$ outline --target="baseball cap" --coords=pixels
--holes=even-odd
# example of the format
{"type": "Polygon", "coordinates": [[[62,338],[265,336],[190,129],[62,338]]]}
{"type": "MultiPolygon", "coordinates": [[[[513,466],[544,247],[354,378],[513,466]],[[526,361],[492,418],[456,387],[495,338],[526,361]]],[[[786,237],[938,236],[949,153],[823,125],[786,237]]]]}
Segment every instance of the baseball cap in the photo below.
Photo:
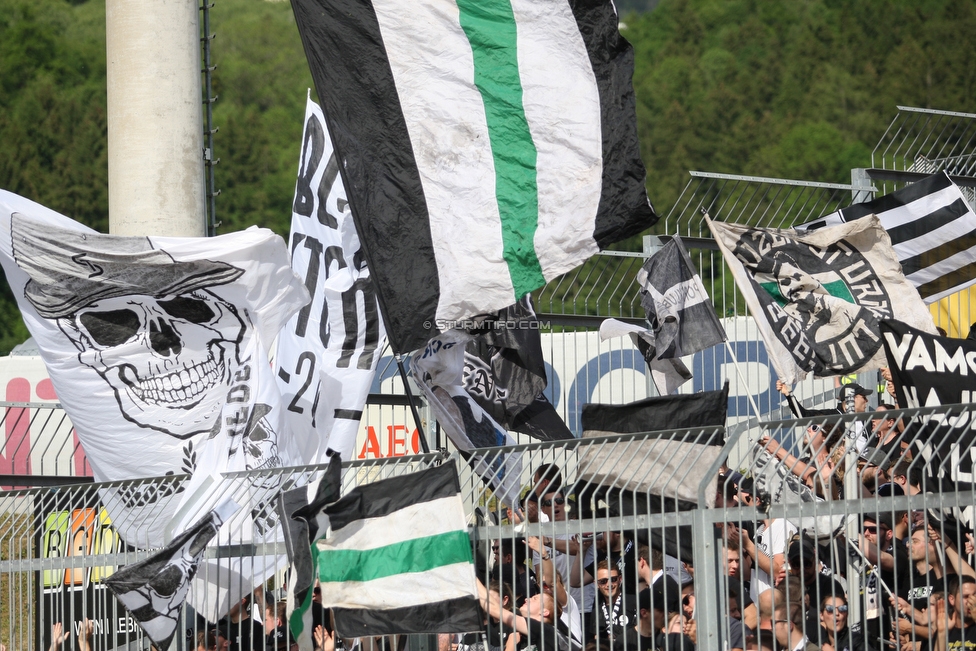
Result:
{"type": "Polygon", "coordinates": [[[755,495],[754,482],[753,477],[748,477],[742,479],[738,484],[738,488],[740,492],[745,493],[751,495],[755,495]]]}
{"type": "Polygon", "coordinates": [[[840,388],[838,394],[838,400],[844,400],[851,391],[855,395],[860,395],[864,397],[870,397],[873,393],[857,383],[850,383],[852,384],[845,385],[840,388]]]}
{"type": "Polygon", "coordinates": [[[795,540],[790,545],[788,550],[787,557],[791,562],[795,559],[813,559],[816,555],[816,551],[812,543],[804,540],[795,540]]]}
{"type": "Polygon", "coordinates": [[[891,461],[886,453],[876,448],[871,447],[866,449],[862,455],[865,461],[865,466],[877,466],[886,472],[890,469],[891,461]]]}

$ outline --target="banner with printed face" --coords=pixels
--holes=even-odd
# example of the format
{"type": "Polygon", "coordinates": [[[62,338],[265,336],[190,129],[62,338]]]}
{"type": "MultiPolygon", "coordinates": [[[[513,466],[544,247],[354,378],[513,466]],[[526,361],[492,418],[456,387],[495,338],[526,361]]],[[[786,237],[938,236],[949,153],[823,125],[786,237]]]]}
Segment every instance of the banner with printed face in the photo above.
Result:
{"type": "Polygon", "coordinates": [[[884,366],[880,321],[895,318],[934,334],[935,326],[916,289],[906,280],[888,237],[875,215],[804,234],[789,230],[762,228],[713,221],[705,218],[757,325],[772,363],[780,379],[791,385],[811,374],[820,377],[868,371],[884,366]]]}
{"type": "Polygon", "coordinates": [[[294,316],[280,333],[275,358],[276,374],[285,405],[287,426],[299,442],[305,463],[327,463],[326,450],[338,451],[342,459],[354,459],[356,439],[366,400],[386,337],[373,286],[340,177],[339,168],[321,108],[309,98],[307,103],[304,134],[293,208],[290,249],[293,270],[303,279],[312,300],[294,316]]]}
{"type": "MultiPolygon", "coordinates": [[[[137,548],[160,547],[187,522],[197,520],[211,508],[199,496],[215,473],[272,468],[298,463],[297,452],[280,419],[280,397],[268,361],[267,348],[284,321],[307,301],[307,293],[288,265],[283,240],[269,231],[257,228],[213,238],[131,237],[103,235],[17,195],[0,191],[0,262],[47,368],[54,389],[77,432],[97,482],[188,474],[188,481],[147,482],[102,490],[99,494],[113,524],[126,543],[137,548]]],[[[266,500],[277,488],[277,477],[251,483],[247,503],[230,524],[238,539],[259,539],[271,533],[277,523],[273,505],[266,500]]]]}

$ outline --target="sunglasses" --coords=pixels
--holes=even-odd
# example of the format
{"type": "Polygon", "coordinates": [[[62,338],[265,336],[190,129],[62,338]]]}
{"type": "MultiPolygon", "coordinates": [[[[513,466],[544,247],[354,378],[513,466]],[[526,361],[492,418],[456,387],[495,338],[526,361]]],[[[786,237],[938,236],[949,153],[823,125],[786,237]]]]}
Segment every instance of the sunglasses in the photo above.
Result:
{"type": "Polygon", "coordinates": [[[868,533],[876,534],[877,532],[877,527],[875,526],[865,526],[861,528],[863,532],[868,533]]]}
{"type": "Polygon", "coordinates": [[[819,425],[809,425],[809,430],[814,433],[819,433],[823,430],[823,426],[819,425]]]}
{"type": "Polygon", "coordinates": [[[562,505],[565,503],[565,499],[561,497],[557,497],[550,500],[542,500],[542,507],[550,507],[554,504],[558,505],[562,505]]]}
{"type": "Polygon", "coordinates": [[[615,584],[619,582],[620,578],[618,574],[608,578],[597,579],[597,585],[604,586],[611,582],[615,584]]]}
{"type": "Polygon", "coordinates": [[[824,611],[829,614],[838,613],[848,613],[848,606],[846,605],[832,606],[834,605],[824,605],[824,611]]]}

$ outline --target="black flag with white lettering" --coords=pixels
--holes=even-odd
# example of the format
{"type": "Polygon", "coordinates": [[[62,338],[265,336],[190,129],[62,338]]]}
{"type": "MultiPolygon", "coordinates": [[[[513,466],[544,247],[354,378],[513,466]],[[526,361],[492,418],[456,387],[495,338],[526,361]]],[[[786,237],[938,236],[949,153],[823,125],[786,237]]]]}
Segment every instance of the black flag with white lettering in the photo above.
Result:
{"type": "MultiPolygon", "coordinates": [[[[899,406],[909,408],[957,405],[935,414],[918,416],[906,425],[905,436],[923,458],[928,483],[927,490],[943,491],[972,490],[976,487],[976,423],[971,403],[976,402],[976,341],[931,335],[896,320],[886,320],[881,323],[884,346],[899,406]]],[[[951,515],[971,528],[976,524],[976,507],[970,506],[960,509],[948,509],[951,515]]]]}
{"type": "MultiPolygon", "coordinates": [[[[945,405],[968,404],[976,401],[976,342],[932,335],[895,320],[885,320],[881,324],[885,350],[899,405],[906,408],[929,407],[945,405]]],[[[947,418],[942,414],[920,417],[924,425],[913,437],[927,458],[929,475],[964,483],[972,483],[976,456],[976,433],[967,408],[954,418],[947,418]]]]}

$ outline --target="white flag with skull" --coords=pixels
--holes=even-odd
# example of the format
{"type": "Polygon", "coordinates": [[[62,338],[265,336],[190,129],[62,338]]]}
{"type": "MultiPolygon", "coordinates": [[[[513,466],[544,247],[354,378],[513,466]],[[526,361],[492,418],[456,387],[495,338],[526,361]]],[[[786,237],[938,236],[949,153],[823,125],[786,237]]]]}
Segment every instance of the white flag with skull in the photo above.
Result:
{"type": "MultiPolygon", "coordinates": [[[[307,301],[307,292],[290,268],[284,240],[267,230],[258,228],[212,238],[130,237],[103,235],[27,199],[0,190],[0,261],[27,325],[38,346],[59,399],[74,426],[97,481],[189,474],[191,479],[164,484],[145,482],[146,489],[130,486],[104,489],[100,495],[115,527],[128,544],[141,548],[163,546],[168,539],[213,508],[205,499],[193,501],[214,473],[291,466],[297,459],[295,442],[282,436],[280,398],[267,358],[268,347],[283,323],[307,301]]],[[[247,504],[227,525],[235,538],[258,540],[270,533],[276,522],[274,506],[268,499],[277,489],[277,476],[251,482],[250,495],[234,498],[247,504]]]]}

